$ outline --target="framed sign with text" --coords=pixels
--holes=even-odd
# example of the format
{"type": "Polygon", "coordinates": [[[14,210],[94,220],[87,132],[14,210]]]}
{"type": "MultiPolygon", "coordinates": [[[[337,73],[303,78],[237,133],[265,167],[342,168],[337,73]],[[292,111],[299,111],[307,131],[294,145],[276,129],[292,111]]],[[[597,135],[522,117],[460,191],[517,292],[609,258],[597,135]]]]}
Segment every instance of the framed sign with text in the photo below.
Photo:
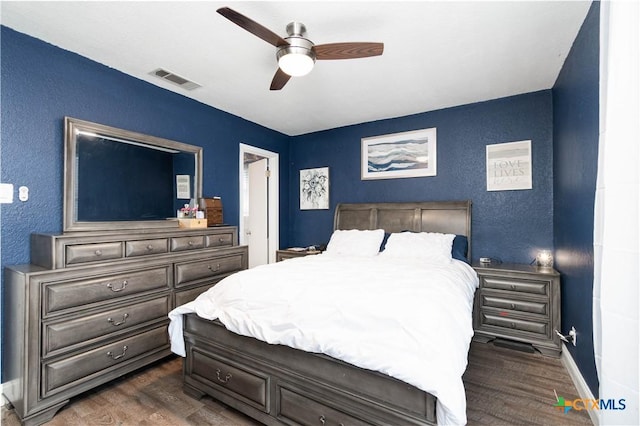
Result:
{"type": "Polygon", "coordinates": [[[513,142],[489,145],[486,146],[486,167],[487,191],[518,190],[532,189],[531,140],[513,142]]]}

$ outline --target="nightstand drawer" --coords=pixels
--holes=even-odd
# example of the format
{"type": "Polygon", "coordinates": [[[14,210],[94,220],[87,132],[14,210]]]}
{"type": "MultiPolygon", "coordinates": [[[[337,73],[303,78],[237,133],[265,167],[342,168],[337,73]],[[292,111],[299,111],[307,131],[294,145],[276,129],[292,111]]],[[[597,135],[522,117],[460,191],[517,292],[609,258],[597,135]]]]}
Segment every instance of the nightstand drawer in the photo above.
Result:
{"type": "Polygon", "coordinates": [[[485,277],[481,277],[483,288],[487,288],[512,291],[542,295],[547,295],[548,291],[549,283],[542,281],[531,281],[516,279],[493,277],[483,276],[485,277]]]}
{"type": "Polygon", "coordinates": [[[482,325],[490,325],[505,328],[511,330],[516,330],[529,332],[539,334],[542,336],[548,336],[548,328],[549,324],[548,321],[540,322],[513,318],[502,316],[498,313],[491,313],[483,311],[482,314],[482,325]]]}
{"type": "Polygon", "coordinates": [[[499,308],[522,312],[533,313],[548,316],[549,312],[548,311],[549,304],[545,301],[539,302],[532,301],[516,300],[516,298],[508,298],[496,296],[492,294],[488,294],[482,293],[480,297],[482,298],[481,302],[483,306],[499,308]]]}

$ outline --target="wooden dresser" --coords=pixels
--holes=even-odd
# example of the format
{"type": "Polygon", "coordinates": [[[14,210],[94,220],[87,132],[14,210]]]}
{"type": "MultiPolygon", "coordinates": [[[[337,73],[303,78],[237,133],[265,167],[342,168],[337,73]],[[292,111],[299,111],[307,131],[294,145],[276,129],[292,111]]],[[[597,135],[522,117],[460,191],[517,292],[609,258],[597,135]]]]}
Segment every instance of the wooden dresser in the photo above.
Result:
{"type": "Polygon", "coordinates": [[[529,344],[545,355],[558,357],[561,352],[561,342],[554,330],[560,331],[560,274],[553,269],[519,264],[475,264],[474,268],[479,276],[479,288],[476,294],[473,317],[474,327],[474,340],[484,342],[499,338],[529,344]]]}
{"type": "Polygon", "coordinates": [[[32,264],[6,267],[4,272],[3,341],[3,391],[25,425],[38,425],[47,421],[74,396],[171,354],[167,330],[168,312],[176,306],[188,302],[229,274],[248,267],[247,246],[238,246],[237,228],[228,226],[193,230],[152,230],[72,233],[60,235],[34,234],[31,242],[32,264]]]}

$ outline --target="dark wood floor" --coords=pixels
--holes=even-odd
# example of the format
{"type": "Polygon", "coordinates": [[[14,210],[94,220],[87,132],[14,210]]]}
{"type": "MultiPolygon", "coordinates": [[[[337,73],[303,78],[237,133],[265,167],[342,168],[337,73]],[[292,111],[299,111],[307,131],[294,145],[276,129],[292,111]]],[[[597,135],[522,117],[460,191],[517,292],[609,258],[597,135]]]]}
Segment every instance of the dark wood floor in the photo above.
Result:
{"type": "MultiPolygon", "coordinates": [[[[572,410],[565,414],[553,406],[555,402],[554,390],[568,400],[578,398],[577,392],[559,359],[497,347],[491,344],[472,343],[469,358],[469,365],[464,377],[468,406],[468,425],[590,425],[591,421],[585,411],[579,412],[572,410]]],[[[183,394],[181,388],[181,358],[173,358],[86,393],[74,399],[57,414],[47,426],[90,425],[146,425],[150,426],[207,425],[225,425],[252,426],[258,423],[207,397],[198,401],[183,394]]],[[[3,426],[19,426],[16,415],[9,409],[3,406],[1,420],[3,426]]]]}

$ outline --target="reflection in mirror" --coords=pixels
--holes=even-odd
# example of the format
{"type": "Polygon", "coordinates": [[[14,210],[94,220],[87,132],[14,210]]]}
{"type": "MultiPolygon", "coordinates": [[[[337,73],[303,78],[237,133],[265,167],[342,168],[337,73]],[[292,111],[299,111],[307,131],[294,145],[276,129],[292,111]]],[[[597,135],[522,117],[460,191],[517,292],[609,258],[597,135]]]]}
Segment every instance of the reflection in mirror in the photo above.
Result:
{"type": "Polygon", "coordinates": [[[129,229],[177,227],[177,221],[167,219],[175,218],[177,210],[192,199],[199,199],[201,195],[201,148],[195,146],[66,117],[65,122],[65,231],[129,229]]]}

